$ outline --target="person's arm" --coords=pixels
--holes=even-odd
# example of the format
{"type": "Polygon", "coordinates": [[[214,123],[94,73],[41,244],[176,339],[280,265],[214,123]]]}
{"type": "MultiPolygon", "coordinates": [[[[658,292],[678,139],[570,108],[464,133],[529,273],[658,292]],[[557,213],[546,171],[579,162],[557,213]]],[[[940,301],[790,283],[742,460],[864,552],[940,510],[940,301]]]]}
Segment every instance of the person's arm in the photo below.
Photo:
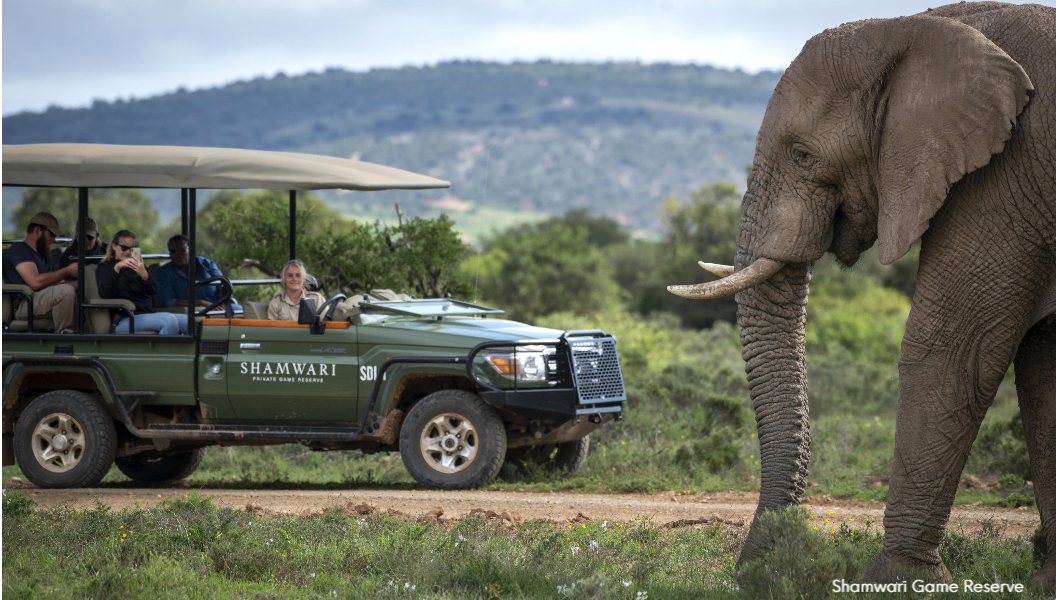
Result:
{"type": "MultiPolygon", "coordinates": [[[[156,278],[158,290],[157,294],[159,302],[163,307],[172,307],[177,306],[176,301],[178,294],[176,287],[176,278],[175,273],[170,272],[174,270],[164,265],[158,270],[156,278]]],[[[186,300],[183,305],[186,306],[186,300]]]]}
{"type": "Polygon", "coordinates": [[[145,289],[149,295],[157,295],[159,290],[159,286],[157,280],[155,276],[149,274],[148,278],[143,284],[145,289]]]}
{"type": "Polygon", "coordinates": [[[280,307],[282,303],[282,299],[274,297],[270,302],[268,306],[267,313],[267,318],[270,320],[283,320],[280,311],[280,307]]]}
{"type": "Polygon", "coordinates": [[[119,273],[114,269],[119,268],[120,262],[112,262],[108,261],[99,265],[97,269],[97,282],[101,298],[117,298],[116,284],[119,278],[119,273]]]}
{"type": "Polygon", "coordinates": [[[72,264],[62,269],[48,273],[39,273],[35,263],[29,261],[20,263],[15,266],[16,270],[28,286],[32,289],[36,291],[59,283],[70,277],[77,278],[77,264],[72,264]]]}
{"type": "MultiPolygon", "coordinates": [[[[200,257],[204,272],[205,279],[209,279],[224,276],[217,266],[215,262],[205,257],[200,257]]],[[[202,293],[207,296],[206,305],[212,304],[215,301],[219,300],[221,296],[221,287],[218,283],[205,286],[202,286],[202,293]]]]}
{"type": "Polygon", "coordinates": [[[222,277],[223,274],[215,262],[210,259],[203,257],[205,262],[205,269],[207,276],[207,278],[222,277]]]}

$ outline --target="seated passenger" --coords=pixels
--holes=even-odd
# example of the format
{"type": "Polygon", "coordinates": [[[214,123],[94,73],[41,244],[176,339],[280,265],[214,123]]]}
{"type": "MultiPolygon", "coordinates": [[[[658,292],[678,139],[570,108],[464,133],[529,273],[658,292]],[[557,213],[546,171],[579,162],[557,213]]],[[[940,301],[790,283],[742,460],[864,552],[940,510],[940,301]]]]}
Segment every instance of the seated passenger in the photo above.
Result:
{"type": "MultiPolygon", "coordinates": [[[[188,316],[169,313],[155,313],[152,296],[159,291],[158,284],[145,267],[142,259],[134,255],[133,249],[139,247],[135,234],[127,229],[116,232],[96,273],[100,296],[105,299],[114,298],[128,300],[135,305],[135,331],[156,331],[162,335],[183,334],[187,332],[188,316]]],[[[126,316],[121,319],[115,329],[115,333],[128,333],[130,319],[126,316]]],[[[120,312],[112,309],[112,315],[120,312]]]]}
{"type": "Polygon", "coordinates": [[[281,320],[298,321],[300,299],[309,298],[316,300],[316,306],[319,310],[325,300],[319,292],[308,292],[305,287],[308,276],[303,262],[295,259],[288,262],[283,269],[283,280],[284,290],[276,292],[269,303],[267,312],[269,320],[281,320]]]}
{"type": "MultiPolygon", "coordinates": [[[[159,303],[165,307],[186,307],[188,303],[189,240],[186,236],[178,234],[170,238],[168,242],[169,262],[160,266],[157,273],[159,303]]],[[[195,261],[195,281],[199,282],[223,275],[214,261],[199,255],[195,261]]],[[[221,298],[221,286],[217,285],[196,286],[195,306],[200,307],[208,307],[221,298]]],[[[243,310],[239,305],[232,303],[233,309],[238,312],[243,310]]]]}
{"type": "MultiPolygon", "coordinates": [[[[85,223],[86,249],[84,253],[85,257],[94,256],[103,256],[106,251],[105,243],[101,242],[96,222],[92,219],[86,217],[85,223]]],[[[72,242],[62,253],[58,264],[63,267],[76,263],[79,255],[78,244],[80,236],[76,231],[72,242]]]]}
{"type": "MultiPolygon", "coordinates": [[[[68,332],[73,330],[76,298],[76,282],[64,282],[65,279],[76,279],[78,275],[76,263],[60,269],[50,261],[50,244],[63,235],[59,229],[56,218],[50,214],[41,212],[31,218],[23,241],[13,243],[4,255],[3,266],[3,280],[5,284],[26,285],[35,291],[32,302],[35,316],[51,315],[56,332],[68,332]]],[[[19,320],[26,319],[28,312],[28,303],[23,299],[12,296],[11,301],[15,307],[14,318],[19,320]]]]}

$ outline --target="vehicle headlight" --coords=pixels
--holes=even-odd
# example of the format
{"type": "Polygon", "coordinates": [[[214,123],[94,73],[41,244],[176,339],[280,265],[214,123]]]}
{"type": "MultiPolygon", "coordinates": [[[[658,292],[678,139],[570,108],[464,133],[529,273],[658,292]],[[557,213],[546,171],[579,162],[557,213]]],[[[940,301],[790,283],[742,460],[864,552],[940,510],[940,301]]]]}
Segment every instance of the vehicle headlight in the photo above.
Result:
{"type": "Polygon", "coordinates": [[[548,363],[544,348],[536,347],[527,347],[514,353],[494,354],[485,354],[486,361],[500,374],[507,379],[516,379],[520,381],[529,381],[546,382],[548,378],[548,363]]]}

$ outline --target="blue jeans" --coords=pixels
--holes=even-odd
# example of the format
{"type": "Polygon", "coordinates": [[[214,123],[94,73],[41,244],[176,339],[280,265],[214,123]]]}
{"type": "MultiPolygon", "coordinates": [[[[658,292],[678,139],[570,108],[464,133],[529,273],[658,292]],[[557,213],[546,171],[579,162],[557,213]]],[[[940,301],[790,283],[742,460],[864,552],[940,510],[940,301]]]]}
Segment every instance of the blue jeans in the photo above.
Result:
{"type": "MultiPolygon", "coordinates": [[[[135,323],[136,331],[156,331],[161,335],[185,334],[187,330],[187,316],[163,312],[159,313],[135,314],[135,323]]],[[[125,317],[119,322],[115,329],[115,333],[129,333],[129,318],[125,317]]]]}

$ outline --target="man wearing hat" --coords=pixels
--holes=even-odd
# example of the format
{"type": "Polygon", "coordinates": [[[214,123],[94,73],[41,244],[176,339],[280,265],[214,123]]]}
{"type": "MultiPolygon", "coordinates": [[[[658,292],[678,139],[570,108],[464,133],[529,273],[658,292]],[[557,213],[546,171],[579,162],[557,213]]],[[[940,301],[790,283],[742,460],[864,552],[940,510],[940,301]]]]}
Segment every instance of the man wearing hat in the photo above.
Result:
{"type": "MultiPolygon", "coordinates": [[[[84,253],[85,257],[92,256],[104,256],[106,251],[106,244],[100,243],[100,237],[97,225],[94,219],[86,217],[85,224],[86,249],[84,253]]],[[[59,267],[64,267],[76,263],[79,255],[78,245],[80,237],[76,231],[73,241],[62,253],[59,260],[59,267]]]]}
{"type": "MultiPolygon", "coordinates": [[[[63,235],[54,216],[44,212],[35,214],[30,220],[23,241],[13,243],[4,255],[3,268],[3,279],[6,284],[26,285],[34,290],[33,300],[34,316],[44,316],[50,314],[57,333],[73,329],[74,322],[74,306],[76,301],[75,282],[63,282],[67,279],[76,279],[78,274],[77,263],[59,269],[49,260],[50,244],[63,235]]],[[[28,303],[22,299],[18,304],[14,314],[14,319],[25,319],[28,313],[28,303]]]]}

